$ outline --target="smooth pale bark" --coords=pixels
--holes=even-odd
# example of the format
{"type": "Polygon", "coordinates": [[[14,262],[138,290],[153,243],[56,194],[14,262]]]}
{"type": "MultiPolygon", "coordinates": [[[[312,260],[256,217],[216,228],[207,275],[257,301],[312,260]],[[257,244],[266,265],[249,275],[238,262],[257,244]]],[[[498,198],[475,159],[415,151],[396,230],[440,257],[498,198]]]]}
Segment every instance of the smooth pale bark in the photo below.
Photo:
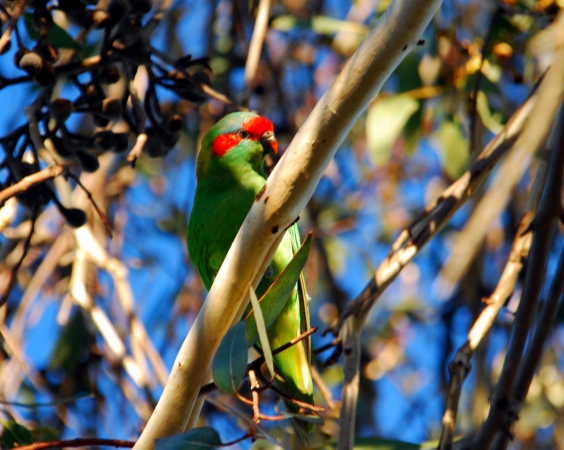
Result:
{"type": "Polygon", "coordinates": [[[422,33],[440,5],[442,0],[397,0],[392,2],[369,35],[344,67],[332,86],[320,100],[297,134],[267,182],[264,191],[259,195],[240,230],[219,272],[204,304],[179,352],[163,394],[153,414],[135,447],[136,450],[152,449],[155,439],[181,432],[185,429],[201,385],[207,382],[208,369],[219,343],[233,322],[238,321],[248,300],[248,286],[260,279],[284,231],[295,221],[310,198],[329,162],[352,127],[391,73],[421,38],[422,33]]]}

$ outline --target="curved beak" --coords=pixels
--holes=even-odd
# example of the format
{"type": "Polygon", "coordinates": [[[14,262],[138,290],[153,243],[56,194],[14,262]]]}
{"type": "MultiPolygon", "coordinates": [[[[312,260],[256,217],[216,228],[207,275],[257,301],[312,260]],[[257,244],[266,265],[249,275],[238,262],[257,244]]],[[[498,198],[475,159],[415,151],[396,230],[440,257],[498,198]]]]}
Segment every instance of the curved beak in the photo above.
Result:
{"type": "Polygon", "coordinates": [[[272,153],[277,154],[278,152],[278,143],[273,132],[274,131],[267,131],[261,136],[260,141],[265,151],[265,153],[272,153]]]}

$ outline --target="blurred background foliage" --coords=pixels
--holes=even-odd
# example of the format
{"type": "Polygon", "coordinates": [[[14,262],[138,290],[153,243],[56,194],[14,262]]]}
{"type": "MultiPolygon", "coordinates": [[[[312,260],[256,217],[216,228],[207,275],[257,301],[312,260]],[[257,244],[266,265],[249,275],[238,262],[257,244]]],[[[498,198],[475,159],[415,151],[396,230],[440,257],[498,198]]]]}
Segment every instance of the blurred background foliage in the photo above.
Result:
{"type": "MultiPolygon", "coordinates": [[[[135,440],[150,415],[175,356],[207,293],[187,256],[185,232],[195,187],[195,159],[200,139],[215,121],[242,102],[244,67],[255,20],[244,0],[181,0],[160,4],[167,12],[161,17],[149,1],[132,0],[116,12],[118,1],[24,0],[3,3],[0,12],[4,34],[17,7],[23,8],[12,45],[2,48],[0,75],[2,162],[0,176],[4,187],[20,179],[13,167],[36,171],[59,157],[70,165],[108,218],[112,239],[82,189],[71,179],[56,178],[43,192],[43,203],[12,198],[0,210],[0,285],[4,291],[25,248],[35,210],[38,215],[27,251],[6,304],[0,308],[0,394],[5,446],[12,446],[9,429],[13,420],[33,432],[32,440],[94,436],[135,440]],[[63,151],[42,153],[30,137],[12,135],[30,122],[23,109],[30,104],[40,105],[35,111],[42,138],[64,141],[63,151]],[[132,168],[125,156],[143,132],[158,143],[145,148],[132,168]],[[65,213],[71,206],[86,211],[87,226],[75,230],[65,213]],[[72,63],[101,55],[100,65],[78,73],[72,63]],[[111,84],[101,68],[109,62],[118,70],[111,84]],[[54,100],[71,109],[64,119],[57,119],[54,100]],[[108,113],[109,99],[116,99],[118,112],[108,113]],[[25,61],[22,57],[38,53],[42,61],[25,61]],[[135,107],[135,92],[147,118],[135,107]],[[102,139],[115,139],[110,149],[102,139]],[[145,34],[150,21],[157,27],[145,34]],[[85,287],[81,298],[75,287],[85,287]]],[[[564,3],[559,0],[446,0],[415,49],[399,66],[348,136],[328,168],[299,223],[303,235],[312,229],[314,241],[305,273],[311,301],[312,325],[326,327],[363,288],[399,233],[434,198],[465,171],[477,152],[500,130],[550,63],[550,38],[542,34],[564,3]]],[[[491,220],[484,222],[472,248],[459,258],[457,237],[489,185],[464,207],[386,291],[365,326],[357,433],[417,443],[439,437],[448,379],[447,366],[498,281],[528,197],[540,154],[527,169],[514,171],[516,186],[491,220]]],[[[384,0],[280,0],[273,2],[270,25],[252,89],[250,108],[273,120],[282,151],[389,3],[384,0]]],[[[564,315],[562,307],[515,429],[514,449],[564,448],[564,315]]],[[[499,374],[521,286],[521,282],[476,354],[461,397],[457,434],[477,430],[487,414],[489,396],[499,374]]],[[[247,425],[232,409],[251,415],[250,408],[218,392],[204,407],[201,422],[217,429],[224,443],[243,435],[247,425]]],[[[313,442],[321,446],[336,436],[342,371],[339,365],[324,367],[329,351],[316,355],[318,368],[334,402],[313,442]]],[[[550,281],[562,248],[562,235],[556,233],[546,271],[550,281]]],[[[287,424],[262,422],[266,431],[283,441],[287,424]]],[[[275,414],[275,398],[265,395],[264,412],[275,414]]],[[[314,349],[333,339],[318,332],[313,338],[314,349]]],[[[316,403],[325,404],[329,398],[316,394],[316,403]]],[[[250,440],[237,445],[249,448],[250,440]]]]}

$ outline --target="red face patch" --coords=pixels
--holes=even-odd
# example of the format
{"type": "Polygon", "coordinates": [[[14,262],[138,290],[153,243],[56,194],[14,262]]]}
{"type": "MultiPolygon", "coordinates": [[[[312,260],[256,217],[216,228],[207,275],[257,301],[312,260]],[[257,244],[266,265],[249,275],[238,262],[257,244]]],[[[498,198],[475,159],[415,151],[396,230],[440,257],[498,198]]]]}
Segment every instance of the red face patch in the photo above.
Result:
{"type": "Polygon", "coordinates": [[[221,157],[229,150],[235,146],[239,144],[242,139],[240,136],[235,133],[226,134],[217,136],[213,142],[211,151],[213,155],[221,157]]]}
{"type": "MultiPolygon", "coordinates": [[[[266,132],[273,132],[274,127],[271,121],[261,116],[256,116],[244,122],[241,129],[247,132],[249,136],[245,138],[256,141],[261,139],[266,132]]],[[[244,139],[239,133],[229,133],[217,136],[215,140],[213,141],[211,150],[213,155],[221,157],[231,149],[240,143],[244,139]]],[[[272,140],[269,144],[276,153],[278,152],[278,144],[276,140],[272,140]]]]}

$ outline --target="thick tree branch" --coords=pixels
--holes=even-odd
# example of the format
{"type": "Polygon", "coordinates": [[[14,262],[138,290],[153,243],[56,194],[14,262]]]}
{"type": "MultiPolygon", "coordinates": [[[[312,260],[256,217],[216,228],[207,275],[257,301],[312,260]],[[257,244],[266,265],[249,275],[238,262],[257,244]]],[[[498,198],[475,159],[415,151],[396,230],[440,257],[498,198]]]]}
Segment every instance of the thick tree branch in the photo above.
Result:
{"type": "Polygon", "coordinates": [[[177,357],[171,375],[155,411],[136,445],[137,450],[151,449],[155,438],[167,436],[183,430],[189,418],[200,387],[207,382],[206,376],[214,354],[221,340],[233,322],[238,320],[248,300],[248,285],[259,280],[286,228],[293,224],[312,194],[332,157],[360,115],[395,68],[414,46],[441,3],[441,0],[397,0],[392,2],[371,33],[345,66],[332,86],[321,99],[297,134],[256,200],[237,236],[216,278],[214,284],[177,357]]]}

